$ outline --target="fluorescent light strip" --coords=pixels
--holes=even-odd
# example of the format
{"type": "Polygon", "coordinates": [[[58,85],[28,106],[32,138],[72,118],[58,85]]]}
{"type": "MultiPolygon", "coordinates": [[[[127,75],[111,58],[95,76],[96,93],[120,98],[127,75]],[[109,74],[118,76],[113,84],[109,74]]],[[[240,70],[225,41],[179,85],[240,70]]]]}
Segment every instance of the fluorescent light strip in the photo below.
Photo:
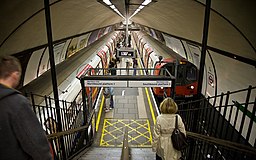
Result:
{"type": "Polygon", "coordinates": [[[110,8],[114,9],[117,8],[113,5],[111,5],[110,8]]]}
{"type": "Polygon", "coordinates": [[[109,1],[111,0],[103,0],[104,3],[108,5],[112,5],[113,4],[109,1]]]}
{"type": "Polygon", "coordinates": [[[139,5],[139,8],[140,10],[144,8],[145,7],[141,5],[140,7],[139,5]]]}
{"type": "Polygon", "coordinates": [[[116,5],[112,5],[112,2],[111,4],[110,0],[104,0],[102,1],[106,4],[112,9],[119,15],[123,18],[125,19],[125,18],[119,11],[115,6],[116,5]]]}
{"type": "Polygon", "coordinates": [[[131,18],[141,10],[147,5],[151,2],[153,1],[151,0],[145,0],[136,10],[132,15],[132,16],[129,17],[129,20],[131,18]]]}
{"type": "Polygon", "coordinates": [[[147,5],[151,2],[153,1],[151,0],[146,0],[141,4],[143,5],[147,5]]]}

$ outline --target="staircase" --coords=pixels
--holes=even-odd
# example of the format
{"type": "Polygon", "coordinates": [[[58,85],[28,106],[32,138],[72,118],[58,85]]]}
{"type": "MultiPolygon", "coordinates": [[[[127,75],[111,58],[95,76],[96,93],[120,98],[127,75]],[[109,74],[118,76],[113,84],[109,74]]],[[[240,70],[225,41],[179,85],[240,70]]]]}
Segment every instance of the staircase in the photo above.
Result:
{"type": "MultiPolygon", "coordinates": [[[[83,156],[78,159],[81,160],[120,160],[122,149],[123,148],[111,148],[95,147],[91,147],[83,156]]],[[[130,151],[131,156],[131,160],[151,160],[155,159],[155,153],[151,151],[153,150],[150,148],[131,148],[130,151]]]]}

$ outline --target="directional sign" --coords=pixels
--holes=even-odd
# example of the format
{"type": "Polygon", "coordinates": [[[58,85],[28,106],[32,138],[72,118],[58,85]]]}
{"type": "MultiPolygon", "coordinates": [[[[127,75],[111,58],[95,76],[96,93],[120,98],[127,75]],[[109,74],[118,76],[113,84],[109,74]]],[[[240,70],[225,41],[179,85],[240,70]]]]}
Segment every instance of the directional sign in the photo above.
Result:
{"type": "Polygon", "coordinates": [[[137,81],[119,81],[101,80],[85,80],[85,87],[125,87],[123,88],[130,87],[149,87],[171,87],[172,82],[170,81],[137,81]]]}
{"type": "Polygon", "coordinates": [[[131,87],[171,87],[171,81],[128,81],[128,86],[131,87]]]}
{"type": "Polygon", "coordinates": [[[85,80],[85,86],[88,87],[127,87],[127,81],[118,81],[102,80],[85,80]]]}

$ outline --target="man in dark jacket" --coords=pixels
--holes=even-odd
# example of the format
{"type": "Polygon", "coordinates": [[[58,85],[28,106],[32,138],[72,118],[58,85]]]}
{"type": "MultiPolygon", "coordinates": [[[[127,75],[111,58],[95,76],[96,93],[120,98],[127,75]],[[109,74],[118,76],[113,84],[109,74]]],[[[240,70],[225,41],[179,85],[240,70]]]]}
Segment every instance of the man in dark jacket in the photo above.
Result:
{"type": "Polygon", "coordinates": [[[48,160],[52,159],[48,142],[43,129],[42,129],[36,116],[32,111],[31,106],[29,102],[25,97],[20,94],[20,92],[14,89],[19,83],[20,78],[21,74],[21,67],[19,61],[15,58],[11,56],[5,57],[0,57],[0,160],[26,160],[30,159],[39,160],[48,160]]]}

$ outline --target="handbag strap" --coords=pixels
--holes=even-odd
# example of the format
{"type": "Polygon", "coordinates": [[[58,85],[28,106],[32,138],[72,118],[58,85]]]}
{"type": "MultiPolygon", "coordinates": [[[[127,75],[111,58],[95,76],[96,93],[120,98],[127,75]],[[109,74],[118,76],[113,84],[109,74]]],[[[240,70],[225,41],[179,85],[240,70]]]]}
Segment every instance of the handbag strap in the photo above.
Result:
{"type": "Polygon", "coordinates": [[[176,115],[175,122],[175,128],[178,129],[178,115],[176,115]]]}

